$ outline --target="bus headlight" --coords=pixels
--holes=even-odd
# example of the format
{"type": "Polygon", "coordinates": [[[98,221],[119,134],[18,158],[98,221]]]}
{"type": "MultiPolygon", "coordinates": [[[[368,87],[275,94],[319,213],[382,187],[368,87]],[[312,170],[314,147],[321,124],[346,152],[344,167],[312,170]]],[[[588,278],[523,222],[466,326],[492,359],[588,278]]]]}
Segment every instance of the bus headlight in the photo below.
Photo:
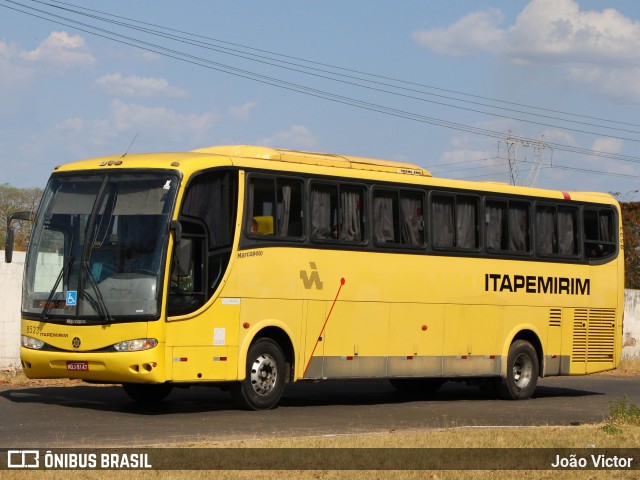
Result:
{"type": "Polygon", "coordinates": [[[43,341],[27,336],[22,335],[21,338],[21,345],[26,348],[38,350],[43,348],[45,344],[43,341]]]}
{"type": "Polygon", "coordinates": [[[155,339],[151,338],[142,339],[130,340],[117,343],[113,345],[116,351],[121,352],[126,352],[147,350],[155,347],[159,342],[155,339]]]}

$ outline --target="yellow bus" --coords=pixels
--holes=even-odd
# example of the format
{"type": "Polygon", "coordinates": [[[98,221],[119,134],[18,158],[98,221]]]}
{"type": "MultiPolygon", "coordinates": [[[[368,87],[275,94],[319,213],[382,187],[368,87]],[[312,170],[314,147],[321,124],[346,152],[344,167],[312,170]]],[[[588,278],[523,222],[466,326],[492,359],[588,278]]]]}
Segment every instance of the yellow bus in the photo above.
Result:
{"type": "MultiPolygon", "coordinates": [[[[242,407],[258,410],[276,407],[287,382],[332,379],[388,379],[399,389],[434,390],[447,380],[467,380],[510,400],[531,397],[539,377],[586,374],[616,368],[621,354],[623,299],[623,246],[619,204],[607,194],[556,191],[436,178],[420,166],[374,159],[246,146],[219,146],[182,153],[140,154],[91,159],[54,168],[35,217],[26,260],[22,297],[21,360],[27,378],[74,378],[94,382],[121,384],[134,401],[160,401],[175,387],[208,384],[228,388],[242,407]]],[[[11,261],[11,221],[30,217],[20,211],[8,218],[7,261],[11,261]]]]}

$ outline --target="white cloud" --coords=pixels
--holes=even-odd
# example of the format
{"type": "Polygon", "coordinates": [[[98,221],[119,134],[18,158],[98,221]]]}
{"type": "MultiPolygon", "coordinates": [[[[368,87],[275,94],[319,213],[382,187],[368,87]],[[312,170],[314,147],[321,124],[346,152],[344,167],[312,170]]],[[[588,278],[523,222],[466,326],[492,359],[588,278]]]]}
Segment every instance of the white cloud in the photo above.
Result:
{"type": "Polygon", "coordinates": [[[497,8],[484,11],[472,13],[464,17],[449,27],[430,30],[423,30],[414,32],[413,37],[417,43],[427,49],[440,54],[448,54],[457,56],[488,52],[498,52],[502,47],[506,32],[496,26],[502,22],[504,17],[497,8]]]}
{"type": "Polygon", "coordinates": [[[139,132],[143,131],[155,138],[165,138],[175,141],[180,141],[186,138],[197,138],[210,132],[222,117],[213,111],[200,114],[193,114],[183,115],[165,107],[150,107],[134,104],[128,104],[115,99],[111,104],[108,118],[97,123],[106,123],[117,132],[139,132]]]}
{"type": "Polygon", "coordinates": [[[46,131],[33,136],[20,147],[26,159],[40,158],[50,151],[55,151],[66,161],[75,158],[84,158],[100,155],[124,152],[135,135],[139,134],[134,146],[135,151],[149,151],[178,150],[198,145],[214,137],[216,127],[222,116],[215,112],[183,114],[164,107],[150,107],[113,100],[110,105],[109,111],[105,117],[92,120],[74,117],[65,119],[46,131]]]}
{"type": "Polygon", "coordinates": [[[15,46],[0,41],[0,86],[4,92],[9,88],[24,86],[25,83],[33,78],[34,74],[34,69],[19,65],[16,60],[19,53],[15,46]]]}
{"type": "Polygon", "coordinates": [[[131,76],[123,77],[120,73],[116,73],[102,76],[94,82],[94,86],[101,91],[110,95],[131,97],[146,98],[161,96],[166,97],[184,97],[188,94],[179,88],[170,86],[168,81],[164,78],[131,76]]]}
{"type": "Polygon", "coordinates": [[[614,9],[606,9],[601,12],[591,11],[580,11],[579,4],[574,0],[531,0],[519,15],[513,25],[503,28],[498,27],[505,18],[499,10],[493,9],[471,13],[448,27],[414,32],[413,37],[421,46],[437,53],[453,55],[471,55],[479,53],[497,53],[509,56],[514,61],[529,61],[535,59],[542,61],[572,61],[640,62],[640,22],[628,19],[614,9]]]}
{"type": "Polygon", "coordinates": [[[594,65],[572,65],[565,68],[566,78],[575,84],[584,86],[595,93],[621,103],[633,102],[634,103],[640,103],[640,66],[634,67],[630,67],[616,68],[608,66],[594,65]]]}
{"type": "Polygon", "coordinates": [[[612,138],[600,138],[595,140],[592,146],[592,150],[601,152],[614,153],[618,153],[622,152],[624,145],[624,141],[620,139],[612,138]]]}
{"type": "Polygon", "coordinates": [[[565,130],[552,129],[550,130],[548,129],[543,132],[541,140],[546,142],[550,142],[557,143],[565,145],[577,145],[575,137],[570,133],[565,130]]]}
{"type": "Polygon", "coordinates": [[[232,118],[239,120],[246,120],[250,117],[251,111],[258,105],[254,102],[247,102],[240,106],[233,106],[229,108],[229,113],[232,118]]]}
{"type": "Polygon", "coordinates": [[[20,57],[25,60],[33,62],[42,62],[56,66],[66,68],[74,66],[89,66],[95,64],[95,59],[92,54],[88,52],[83,38],[78,35],[71,36],[66,32],[52,32],[46,40],[33,50],[20,53],[20,57]]]}
{"type": "Polygon", "coordinates": [[[312,149],[317,145],[317,141],[310,131],[304,125],[293,125],[290,129],[277,133],[272,137],[261,140],[259,143],[265,146],[281,148],[291,148],[312,149]]]}
{"type": "Polygon", "coordinates": [[[601,12],[591,11],[581,11],[578,3],[574,0],[533,0],[525,8],[518,17],[515,24],[508,29],[511,57],[522,59],[544,57],[545,61],[553,60],[557,61],[586,62],[603,61],[607,63],[632,61],[637,62],[640,58],[640,22],[630,20],[614,9],[606,9],[601,12]]]}
{"type": "Polygon", "coordinates": [[[609,8],[599,11],[580,11],[580,5],[574,0],[531,0],[522,11],[512,25],[500,27],[505,18],[499,10],[493,9],[471,13],[446,28],[429,29],[413,32],[413,38],[421,47],[439,54],[456,56],[486,54],[495,54],[510,60],[513,64],[558,68],[566,80],[572,85],[582,85],[601,95],[621,101],[632,101],[640,103],[640,22],[626,17],[616,10],[609,8]]]}

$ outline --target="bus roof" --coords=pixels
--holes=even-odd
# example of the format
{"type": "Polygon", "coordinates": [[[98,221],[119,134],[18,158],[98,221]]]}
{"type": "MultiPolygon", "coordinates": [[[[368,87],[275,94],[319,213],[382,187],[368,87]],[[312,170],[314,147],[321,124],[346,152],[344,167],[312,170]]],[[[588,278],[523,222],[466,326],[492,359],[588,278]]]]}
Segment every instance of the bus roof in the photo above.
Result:
{"type": "Polygon", "coordinates": [[[286,164],[291,165],[291,169],[298,171],[316,167],[331,169],[345,169],[343,174],[339,170],[331,172],[338,176],[375,177],[382,180],[386,174],[400,174],[407,177],[404,181],[409,184],[426,184],[442,188],[459,188],[472,191],[482,190],[486,192],[518,194],[536,197],[542,197],[603,203],[617,203],[611,195],[606,193],[550,190],[521,186],[515,186],[498,182],[482,182],[435,177],[427,170],[417,165],[409,163],[334,154],[271,148],[262,146],[235,145],[202,148],[187,152],[143,153],[111,156],[88,159],[56,166],[53,171],[62,172],[89,170],[105,168],[129,168],[133,169],[162,168],[181,170],[189,175],[211,165],[211,157],[216,157],[217,166],[232,165],[254,167],[265,161],[261,168],[287,169],[286,164]]]}
{"type": "Polygon", "coordinates": [[[425,176],[431,176],[430,172],[417,165],[409,163],[334,154],[292,150],[255,146],[240,145],[236,146],[215,146],[193,150],[194,153],[203,153],[225,155],[233,157],[251,158],[314,165],[377,171],[425,176]]]}

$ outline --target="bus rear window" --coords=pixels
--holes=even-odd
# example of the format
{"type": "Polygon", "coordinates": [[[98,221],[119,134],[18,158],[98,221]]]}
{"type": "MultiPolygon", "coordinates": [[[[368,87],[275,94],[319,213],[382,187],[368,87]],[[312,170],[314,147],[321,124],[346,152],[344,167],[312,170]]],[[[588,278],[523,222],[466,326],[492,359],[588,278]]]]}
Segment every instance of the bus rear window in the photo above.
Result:
{"type": "Polygon", "coordinates": [[[614,221],[614,216],[612,210],[596,209],[584,209],[584,245],[585,257],[590,259],[606,257],[615,253],[616,249],[614,221]]]}

